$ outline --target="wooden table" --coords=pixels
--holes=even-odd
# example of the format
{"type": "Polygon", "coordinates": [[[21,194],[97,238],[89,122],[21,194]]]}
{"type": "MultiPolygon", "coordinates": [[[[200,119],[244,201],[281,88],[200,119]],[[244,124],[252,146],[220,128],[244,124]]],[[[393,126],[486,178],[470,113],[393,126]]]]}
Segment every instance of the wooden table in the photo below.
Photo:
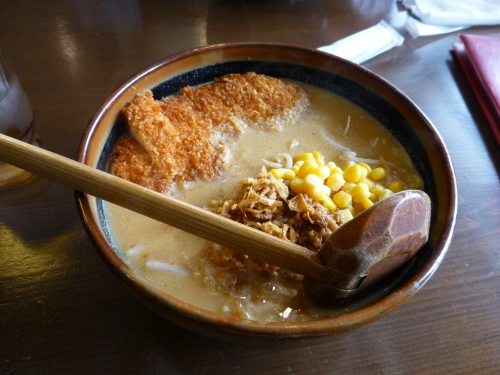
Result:
{"type": "MultiPolygon", "coordinates": [[[[345,338],[306,347],[274,348],[237,346],[202,337],[172,325],[139,304],[113,276],[96,254],[79,220],[72,190],[38,177],[14,189],[0,191],[0,374],[77,374],[81,373],[192,374],[465,374],[500,373],[500,150],[461,70],[449,52],[459,33],[438,36],[413,39],[407,34],[405,44],[362,64],[400,88],[424,111],[442,135],[453,160],[458,181],[459,211],[454,238],[445,260],[431,280],[407,304],[377,322],[345,338]]],[[[35,109],[37,130],[45,148],[74,159],[85,125],[107,95],[132,74],[170,54],[202,45],[238,41],[269,41],[295,43],[316,48],[376,24],[381,18],[394,19],[392,1],[271,0],[267,1],[202,0],[194,1],[49,1],[1,0],[0,5],[0,47],[18,75],[35,109]]],[[[466,32],[500,37],[500,27],[474,27],[466,32]]]]}

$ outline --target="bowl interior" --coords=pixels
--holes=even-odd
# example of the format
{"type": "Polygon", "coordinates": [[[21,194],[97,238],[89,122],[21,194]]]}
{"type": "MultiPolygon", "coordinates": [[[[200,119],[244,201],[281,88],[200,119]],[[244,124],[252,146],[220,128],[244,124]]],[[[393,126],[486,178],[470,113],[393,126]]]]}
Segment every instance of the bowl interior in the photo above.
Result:
{"type": "Polygon", "coordinates": [[[251,331],[261,334],[269,333],[269,327],[279,327],[280,332],[299,332],[303,335],[316,335],[320,332],[334,334],[338,331],[335,324],[343,325],[343,331],[357,328],[381,316],[401,304],[418,290],[433,273],[443,258],[450,241],[456,213],[456,191],[454,175],[447,151],[439,135],[431,123],[407,97],[387,82],[367,70],[339,58],[305,48],[288,46],[242,44],[209,47],[180,54],[160,62],[133,77],[112,94],[90,122],[83,139],[79,155],[79,161],[102,170],[107,170],[110,155],[117,142],[127,131],[127,127],[119,112],[137,93],[145,89],[151,89],[156,99],[175,94],[186,85],[194,86],[212,81],[224,74],[254,72],[284,79],[290,79],[318,87],[336,94],[359,106],[378,120],[391,132],[404,147],[425,182],[425,190],[433,203],[430,236],[427,244],[399,275],[360,301],[342,310],[347,313],[328,319],[326,323],[304,322],[292,327],[286,323],[245,322],[195,308],[139,282],[137,276],[116,254],[114,242],[108,227],[102,201],[82,194],[78,196],[80,209],[87,228],[99,251],[105,260],[137,294],[149,293],[149,298],[167,305],[180,314],[189,315],[194,319],[222,325],[227,329],[243,332],[251,331]]]}

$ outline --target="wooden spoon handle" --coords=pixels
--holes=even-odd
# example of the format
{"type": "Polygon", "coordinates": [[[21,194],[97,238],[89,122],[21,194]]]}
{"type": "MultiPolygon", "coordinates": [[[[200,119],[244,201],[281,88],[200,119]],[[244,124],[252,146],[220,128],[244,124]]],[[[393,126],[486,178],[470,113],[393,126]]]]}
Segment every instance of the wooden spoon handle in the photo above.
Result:
{"type": "Polygon", "coordinates": [[[279,267],[329,283],[335,277],[331,271],[324,267],[315,253],[307,249],[189,204],[168,197],[104,172],[48,151],[0,134],[0,160],[67,186],[121,206],[185,231],[236,250],[279,267]]]}

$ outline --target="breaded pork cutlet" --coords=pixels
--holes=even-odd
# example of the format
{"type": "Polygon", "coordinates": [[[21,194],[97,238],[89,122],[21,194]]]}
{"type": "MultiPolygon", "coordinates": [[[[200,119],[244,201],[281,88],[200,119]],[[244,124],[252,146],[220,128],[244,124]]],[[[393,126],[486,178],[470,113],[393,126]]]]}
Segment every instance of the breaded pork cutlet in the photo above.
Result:
{"type": "Polygon", "coordinates": [[[150,91],[139,95],[123,109],[123,113],[128,122],[130,136],[125,136],[117,145],[111,167],[111,172],[120,177],[162,193],[168,192],[174,183],[181,181],[186,182],[197,178],[208,179],[221,174],[225,148],[221,139],[221,135],[235,135],[240,134],[244,126],[256,126],[270,130],[276,130],[280,127],[292,124],[309,104],[307,96],[300,87],[268,76],[251,73],[226,75],[209,84],[181,89],[181,94],[156,101],[150,91]]]}

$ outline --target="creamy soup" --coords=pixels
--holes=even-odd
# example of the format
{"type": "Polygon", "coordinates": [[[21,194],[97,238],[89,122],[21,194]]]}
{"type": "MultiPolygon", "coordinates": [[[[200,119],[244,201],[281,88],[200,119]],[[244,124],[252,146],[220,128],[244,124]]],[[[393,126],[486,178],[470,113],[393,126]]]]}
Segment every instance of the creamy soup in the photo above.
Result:
{"type": "MultiPolygon", "coordinates": [[[[104,204],[110,230],[120,257],[141,276],[155,286],[176,297],[204,309],[245,319],[272,321],[297,321],[317,319],[339,314],[339,309],[314,303],[304,291],[299,277],[269,276],[266,272],[246,278],[247,285],[234,289],[230,279],[224,279],[224,265],[212,258],[214,253],[220,258],[221,248],[202,239],[109,203],[104,204]]],[[[222,175],[210,180],[195,180],[179,184],[170,192],[173,197],[208,209],[235,195],[239,181],[258,175],[264,165],[271,169],[263,160],[272,161],[280,152],[296,155],[319,150],[325,162],[332,161],[345,170],[346,163],[364,162],[372,168],[384,167],[387,174],[377,182],[386,187],[393,181],[399,181],[405,189],[413,188],[422,189],[422,182],[401,145],[370,115],[355,105],[336,95],[311,86],[299,84],[310,97],[310,106],[293,125],[265,130],[259,128],[243,126],[242,134],[225,137],[226,150],[222,175]]]]}

